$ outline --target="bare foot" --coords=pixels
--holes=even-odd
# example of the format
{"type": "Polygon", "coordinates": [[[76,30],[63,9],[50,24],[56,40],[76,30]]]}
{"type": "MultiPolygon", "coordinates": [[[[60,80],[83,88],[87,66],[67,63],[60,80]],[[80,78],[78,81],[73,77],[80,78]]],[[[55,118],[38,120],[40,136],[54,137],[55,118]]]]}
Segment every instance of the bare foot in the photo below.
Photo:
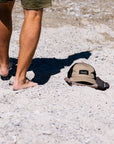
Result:
{"type": "Polygon", "coordinates": [[[27,79],[25,81],[20,83],[17,81],[15,81],[13,85],[13,89],[14,91],[23,89],[27,89],[28,88],[37,86],[38,84],[27,79]]]}
{"type": "Polygon", "coordinates": [[[9,72],[10,68],[11,70],[12,64],[11,63],[8,65],[0,65],[0,74],[3,78],[4,77],[8,76],[9,72]]]}

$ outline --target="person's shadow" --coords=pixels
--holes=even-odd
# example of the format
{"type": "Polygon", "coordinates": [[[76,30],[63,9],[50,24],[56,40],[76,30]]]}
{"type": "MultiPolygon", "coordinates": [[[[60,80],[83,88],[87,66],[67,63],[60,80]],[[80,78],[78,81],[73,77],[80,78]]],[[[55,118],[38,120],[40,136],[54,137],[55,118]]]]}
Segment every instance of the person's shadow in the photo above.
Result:
{"type": "MultiPolygon", "coordinates": [[[[73,62],[75,60],[82,58],[88,59],[89,58],[91,54],[90,51],[86,51],[84,52],[83,52],[75,54],[68,56],[68,58],[64,59],[48,58],[37,58],[33,59],[31,64],[28,70],[29,71],[33,71],[35,75],[33,79],[31,80],[33,81],[39,84],[39,85],[43,85],[43,84],[47,83],[51,76],[56,74],[60,72],[60,70],[66,66],[70,66],[73,62]]],[[[17,63],[17,59],[14,58],[10,58],[10,60],[15,66],[17,63]]],[[[16,71],[16,67],[14,66],[11,72],[11,75],[15,76],[16,71]]]]}

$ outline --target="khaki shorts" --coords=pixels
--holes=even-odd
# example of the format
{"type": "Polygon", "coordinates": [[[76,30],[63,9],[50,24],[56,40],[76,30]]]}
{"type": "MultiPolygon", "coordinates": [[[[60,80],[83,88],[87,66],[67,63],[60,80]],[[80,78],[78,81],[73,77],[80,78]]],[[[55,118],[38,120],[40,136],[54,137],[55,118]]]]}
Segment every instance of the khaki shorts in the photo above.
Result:
{"type": "MultiPolygon", "coordinates": [[[[51,0],[21,0],[22,5],[24,9],[33,10],[37,10],[51,6],[51,0]]],[[[12,0],[0,0],[0,3],[8,2],[9,1],[14,1],[12,0]]]]}
{"type": "Polygon", "coordinates": [[[24,9],[32,10],[36,10],[48,7],[49,6],[51,6],[51,0],[21,0],[22,5],[24,9]]]}

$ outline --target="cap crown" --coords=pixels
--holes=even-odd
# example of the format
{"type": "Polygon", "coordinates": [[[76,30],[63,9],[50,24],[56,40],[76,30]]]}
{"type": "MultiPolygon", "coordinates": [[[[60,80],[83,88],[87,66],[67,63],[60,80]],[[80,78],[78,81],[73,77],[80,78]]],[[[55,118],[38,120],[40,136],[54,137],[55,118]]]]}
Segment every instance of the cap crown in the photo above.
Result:
{"type": "Polygon", "coordinates": [[[95,80],[96,78],[96,74],[95,70],[91,65],[84,63],[77,63],[75,64],[71,67],[71,68],[68,73],[68,77],[73,81],[78,82],[87,82],[93,84],[97,83],[96,82],[95,80]]]}

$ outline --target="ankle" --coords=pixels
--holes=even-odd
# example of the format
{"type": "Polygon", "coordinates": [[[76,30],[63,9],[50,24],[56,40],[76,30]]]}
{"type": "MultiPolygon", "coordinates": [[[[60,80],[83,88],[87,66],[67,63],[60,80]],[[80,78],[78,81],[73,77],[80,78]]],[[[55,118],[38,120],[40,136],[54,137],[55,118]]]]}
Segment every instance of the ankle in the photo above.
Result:
{"type": "Polygon", "coordinates": [[[8,61],[9,62],[0,63],[0,66],[3,67],[9,68],[11,65],[12,64],[8,61]]]}
{"type": "Polygon", "coordinates": [[[16,75],[14,83],[20,84],[24,84],[26,81],[26,77],[24,76],[20,76],[16,75]]]}

